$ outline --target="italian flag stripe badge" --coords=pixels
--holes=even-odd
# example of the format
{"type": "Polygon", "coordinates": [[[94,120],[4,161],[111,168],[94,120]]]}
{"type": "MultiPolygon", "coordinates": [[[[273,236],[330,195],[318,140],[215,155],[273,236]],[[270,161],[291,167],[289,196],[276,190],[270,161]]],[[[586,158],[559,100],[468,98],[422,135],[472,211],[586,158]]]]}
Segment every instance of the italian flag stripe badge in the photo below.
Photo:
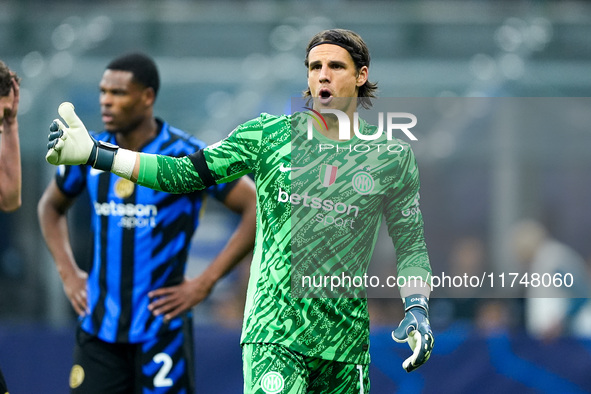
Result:
{"type": "Polygon", "coordinates": [[[335,182],[338,168],[337,166],[323,164],[320,170],[319,177],[321,184],[325,187],[327,187],[331,185],[335,182]]]}

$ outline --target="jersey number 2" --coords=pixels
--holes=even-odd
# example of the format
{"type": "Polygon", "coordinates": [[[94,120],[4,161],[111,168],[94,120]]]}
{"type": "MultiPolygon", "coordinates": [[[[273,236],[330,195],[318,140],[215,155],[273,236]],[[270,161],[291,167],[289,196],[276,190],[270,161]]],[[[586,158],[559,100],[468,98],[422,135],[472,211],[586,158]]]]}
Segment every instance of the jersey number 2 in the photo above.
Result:
{"type": "Polygon", "coordinates": [[[163,363],[158,372],[155,376],[153,381],[154,387],[169,387],[173,385],[173,380],[167,376],[173,366],[173,362],[171,358],[168,354],[164,353],[158,353],[153,357],[153,361],[158,364],[163,363]]]}

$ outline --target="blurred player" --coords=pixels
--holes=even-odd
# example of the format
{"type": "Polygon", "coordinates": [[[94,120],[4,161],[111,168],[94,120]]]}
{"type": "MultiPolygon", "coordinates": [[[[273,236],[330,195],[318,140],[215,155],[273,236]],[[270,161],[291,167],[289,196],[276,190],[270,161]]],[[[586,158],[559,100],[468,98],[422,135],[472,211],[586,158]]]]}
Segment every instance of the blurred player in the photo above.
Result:
{"type": "MultiPolygon", "coordinates": [[[[524,308],[525,326],[528,333],[536,338],[548,341],[553,340],[561,336],[570,336],[586,338],[591,338],[591,304],[589,300],[591,283],[584,258],[571,247],[552,236],[549,231],[541,222],[531,219],[524,219],[514,223],[511,234],[512,245],[515,255],[525,267],[525,272],[533,278],[563,278],[576,278],[570,286],[552,286],[536,285],[528,286],[524,292],[525,303],[524,308]]],[[[536,279],[531,279],[534,284],[536,279]]]]}
{"type": "MultiPolygon", "coordinates": [[[[16,74],[8,68],[4,62],[0,61],[0,210],[7,212],[13,211],[17,209],[21,206],[21,186],[22,182],[21,173],[21,165],[17,115],[20,95],[19,84],[20,80],[16,74]]],[[[8,391],[2,371],[0,369],[0,394],[8,393],[8,391]]]]}
{"type": "MultiPolygon", "coordinates": [[[[434,341],[428,318],[429,281],[431,270],[423,233],[423,219],[418,207],[419,177],[414,155],[406,142],[395,140],[399,150],[366,153],[345,147],[361,141],[352,131],[342,139],[337,118],[326,115],[326,127],[314,130],[314,140],[341,147],[323,152],[307,148],[316,144],[306,140],[306,126],[310,113],[302,112],[282,116],[262,115],[237,127],[226,139],[184,158],[170,158],[101,145],[91,139],[70,103],[63,103],[58,110],[70,128],[58,121],[51,124],[47,158],[49,163],[88,163],[154,189],[177,193],[189,193],[207,186],[226,182],[248,173],[253,173],[257,190],[257,236],[248,289],[242,335],[245,393],[367,393],[369,389],[369,320],[366,297],[340,297],[338,293],[320,297],[294,295],[293,275],[301,275],[299,268],[310,266],[323,273],[365,273],[376,241],[381,217],[385,218],[397,250],[399,277],[421,277],[401,289],[406,315],[392,336],[399,342],[408,342],[414,352],[402,365],[409,372],[421,366],[430,356],[434,341]]],[[[318,33],[307,45],[306,58],[308,90],[304,93],[313,100],[313,111],[328,109],[343,111],[351,120],[358,105],[370,106],[377,86],[369,81],[369,51],[364,41],[353,31],[335,29],[318,33]]],[[[377,134],[377,128],[359,120],[359,132],[367,136],[377,134]]],[[[383,133],[373,144],[388,143],[383,133]]]]}
{"type": "MultiPolygon", "coordinates": [[[[46,189],[38,205],[39,219],[44,237],[53,256],[71,304],[80,317],[69,387],[76,393],[191,393],[195,391],[192,318],[190,310],[207,296],[216,282],[252,250],[255,228],[255,193],[253,183],[248,177],[226,184],[207,189],[207,193],[222,202],[230,209],[242,215],[241,222],[228,243],[203,274],[193,279],[183,278],[192,236],[199,223],[206,193],[199,191],[182,195],[154,191],[107,172],[98,171],[88,165],[59,167],[55,178],[46,189]],[[69,239],[66,214],[75,199],[85,188],[91,197],[94,238],[93,264],[88,274],[80,269],[74,258],[69,239]]],[[[152,115],[159,87],[159,75],[154,61],[145,55],[132,53],[117,58],[108,65],[100,82],[100,107],[105,131],[94,135],[97,140],[148,153],[184,157],[204,147],[202,142],[152,115]]]]}
{"type": "Polygon", "coordinates": [[[0,149],[0,210],[7,212],[13,211],[21,206],[21,165],[17,115],[20,95],[19,94],[19,77],[13,72],[0,60],[0,136],[1,140],[0,149]]]}

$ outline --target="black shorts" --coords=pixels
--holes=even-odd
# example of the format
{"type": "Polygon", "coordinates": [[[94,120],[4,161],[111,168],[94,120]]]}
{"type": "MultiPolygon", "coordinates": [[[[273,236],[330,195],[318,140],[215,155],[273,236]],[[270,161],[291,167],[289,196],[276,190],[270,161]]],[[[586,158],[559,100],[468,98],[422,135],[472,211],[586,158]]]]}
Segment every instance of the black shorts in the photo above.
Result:
{"type": "Polygon", "coordinates": [[[8,391],[6,383],[3,375],[1,369],[0,372],[0,394],[8,394],[8,391]]]}
{"type": "Polygon", "coordinates": [[[70,383],[71,393],[80,394],[112,394],[175,393],[182,392],[195,393],[195,373],[192,320],[185,315],[182,328],[166,332],[151,341],[137,344],[121,343],[109,343],[85,332],[79,327],[77,331],[74,353],[74,364],[70,373],[70,383]]]}

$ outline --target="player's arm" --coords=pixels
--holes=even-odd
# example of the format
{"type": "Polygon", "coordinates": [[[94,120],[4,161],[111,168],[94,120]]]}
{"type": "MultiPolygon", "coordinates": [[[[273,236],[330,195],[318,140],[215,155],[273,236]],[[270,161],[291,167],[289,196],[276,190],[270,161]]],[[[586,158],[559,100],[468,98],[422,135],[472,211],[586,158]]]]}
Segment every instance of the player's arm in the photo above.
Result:
{"type": "Polygon", "coordinates": [[[83,316],[87,310],[87,296],[86,292],[87,274],[76,264],[70,241],[68,223],[66,214],[74,201],[62,192],[54,179],[47,187],[38,203],[37,210],[41,231],[49,250],[52,255],[63,284],[65,292],[77,314],[83,316]]]}
{"type": "Polygon", "coordinates": [[[88,132],[83,123],[76,114],[72,103],[64,102],[58,107],[58,113],[67,122],[68,128],[58,119],[54,120],[50,126],[48,149],[46,159],[50,164],[59,165],[76,165],[85,164],[104,171],[108,171],[139,184],[156,190],[174,193],[186,193],[204,188],[208,186],[202,182],[189,158],[177,158],[166,156],[133,152],[105,142],[95,140],[88,132]]]}
{"type": "Polygon", "coordinates": [[[155,300],[148,306],[154,315],[165,314],[165,319],[171,319],[201,302],[208,296],[217,282],[234,268],[253,249],[256,223],[256,195],[253,181],[247,177],[241,177],[222,202],[227,208],[241,215],[240,223],[224,247],[203,273],[193,279],[187,279],[179,285],[155,290],[148,295],[155,300]]]}
{"type": "Polygon", "coordinates": [[[424,364],[430,357],[434,342],[434,338],[429,321],[429,308],[428,303],[431,289],[430,282],[432,272],[427,251],[424,235],[422,214],[419,207],[419,189],[420,185],[418,170],[414,156],[410,147],[406,146],[399,158],[400,180],[389,195],[385,210],[386,220],[390,234],[394,241],[398,262],[398,272],[401,296],[404,304],[405,316],[396,330],[392,331],[392,338],[398,342],[407,342],[413,352],[403,363],[403,368],[409,373],[424,364]]]}
{"type": "Polygon", "coordinates": [[[251,171],[244,162],[246,153],[246,147],[237,152],[235,148],[239,145],[225,144],[217,149],[208,147],[189,156],[179,158],[162,155],[139,153],[124,149],[92,138],[81,121],[75,113],[72,103],[65,102],[59,106],[58,113],[68,123],[68,128],[57,118],[51,125],[46,160],[53,165],[65,164],[70,165],[86,164],[103,171],[108,171],[146,187],[156,190],[172,193],[189,193],[219,183],[228,182],[235,179],[251,171]],[[207,159],[205,149],[210,155],[220,154],[215,160],[207,159]]]}
{"type": "Polygon", "coordinates": [[[12,88],[13,98],[11,106],[5,108],[2,119],[0,151],[0,210],[5,211],[13,211],[20,207],[22,202],[21,197],[22,182],[21,171],[20,144],[19,139],[18,120],[17,116],[20,96],[20,89],[16,78],[12,79],[12,88]]]}

